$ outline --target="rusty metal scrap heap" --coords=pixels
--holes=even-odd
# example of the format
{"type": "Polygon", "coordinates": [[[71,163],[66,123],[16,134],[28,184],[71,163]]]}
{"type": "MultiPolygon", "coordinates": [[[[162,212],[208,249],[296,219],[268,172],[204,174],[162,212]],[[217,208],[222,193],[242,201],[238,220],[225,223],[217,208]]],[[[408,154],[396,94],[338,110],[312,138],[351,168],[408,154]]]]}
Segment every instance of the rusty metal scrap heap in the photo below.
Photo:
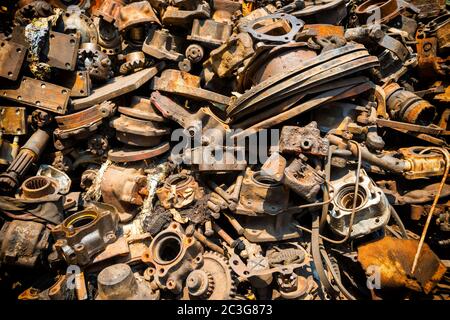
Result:
{"type": "Polygon", "coordinates": [[[3,297],[27,300],[110,300],[117,299],[246,300],[271,299],[326,300],[388,299],[450,299],[450,193],[449,174],[450,60],[450,13],[447,1],[395,0],[148,0],[97,0],[45,1],[4,1],[0,10],[0,289],[3,297]]]}

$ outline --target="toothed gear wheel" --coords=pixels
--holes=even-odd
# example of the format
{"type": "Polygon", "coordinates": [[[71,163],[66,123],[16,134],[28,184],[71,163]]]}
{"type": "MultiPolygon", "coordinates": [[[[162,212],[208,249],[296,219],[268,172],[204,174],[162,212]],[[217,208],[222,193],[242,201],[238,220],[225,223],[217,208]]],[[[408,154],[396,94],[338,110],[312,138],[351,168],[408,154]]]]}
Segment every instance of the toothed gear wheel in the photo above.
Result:
{"type": "Polygon", "coordinates": [[[92,80],[96,81],[101,82],[105,81],[109,79],[113,76],[113,72],[111,69],[111,61],[107,55],[101,51],[99,46],[95,44],[91,43],[84,43],[78,51],[78,61],[79,69],[88,71],[90,76],[92,80]]]}
{"type": "MultiPolygon", "coordinates": [[[[215,252],[208,251],[203,254],[203,263],[201,267],[190,274],[188,278],[194,273],[194,275],[199,274],[199,272],[203,272],[208,277],[206,293],[206,299],[211,300],[228,300],[233,298],[236,293],[236,277],[231,268],[227,259],[222,255],[215,252]]],[[[190,295],[191,299],[200,299],[197,296],[190,295]]]]}
{"type": "Polygon", "coordinates": [[[210,273],[203,270],[193,270],[189,275],[186,280],[186,285],[188,289],[189,294],[194,297],[200,299],[204,300],[209,298],[214,291],[215,285],[213,276],[210,273]]]}
{"type": "Polygon", "coordinates": [[[148,66],[148,63],[146,59],[144,54],[141,52],[134,52],[132,53],[127,55],[126,58],[126,62],[121,65],[119,70],[120,74],[125,75],[130,73],[135,72],[148,66]]]}
{"type": "Polygon", "coordinates": [[[51,5],[45,1],[33,1],[16,11],[15,16],[15,24],[17,25],[24,26],[30,23],[34,18],[47,17],[53,14],[53,9],[51,5]]]}

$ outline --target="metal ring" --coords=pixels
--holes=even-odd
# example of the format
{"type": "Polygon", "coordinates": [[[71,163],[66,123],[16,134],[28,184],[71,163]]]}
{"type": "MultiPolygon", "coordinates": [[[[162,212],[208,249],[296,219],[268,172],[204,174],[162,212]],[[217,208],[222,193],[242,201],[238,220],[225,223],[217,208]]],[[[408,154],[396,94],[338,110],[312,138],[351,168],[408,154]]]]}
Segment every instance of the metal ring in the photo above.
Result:
{"type": "Polygon", "coordinates": [[[304,25],[304,21],[297,18],[291,15],[283,13],[278,13],[261,17],[251,21],[247,24],[243,26],[243,30],[248,33],[254,38],[262,41],[281,42],[285,43],[293,41],[295,35],[302,29],[304,25]],[[260,22],[268,19],[281,19],[286,20],[290,23],[291,27],[291,31],[283,35],[279,36],[275,36],[262,33],[259,32],[254,29],[254,26],[260,22]]]}

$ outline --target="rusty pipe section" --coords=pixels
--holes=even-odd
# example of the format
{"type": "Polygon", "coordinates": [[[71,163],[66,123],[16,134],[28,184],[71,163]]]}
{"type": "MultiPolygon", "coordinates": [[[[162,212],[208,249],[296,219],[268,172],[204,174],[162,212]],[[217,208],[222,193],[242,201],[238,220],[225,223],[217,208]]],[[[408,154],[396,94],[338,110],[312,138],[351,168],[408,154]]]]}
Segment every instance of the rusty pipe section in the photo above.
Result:
{"type": "MultiPolygon", "coordinates": [[[[388,154],[375,154],[369,151],[367,147],[360,145],[361,155],[363,160],[382,169],[403,175],[407,179],[412,180],[435,176],[443,176],[445,169],[445,160],[442,154],[425,147],[417,147],[403,148],[399,149],[397,153],[401,158],[394,157],[388,154]]],[[[355,157],[357,154],[357,148],[354,144],[346,142],[344,139],[331,134],[327,136],[330,142],[331,143],[345,149],[349,149],[355,157]]]]}
{"type": "Polygon", "coordinates": [[[20,150],[17,156],[10,165],[5,172],[0,175],[0,190],[6,192],[11,192],[16,189],[20,181],[33,163],[37,160],[45,148],[49,140],[50,136],[45,130],[38,129],[29,139],[20,150]]]}
{"type": "MultiPolygon", "coordinates": [[[[408,170],[409,166],[407,162],[398,159],[388,155],[379,156],[372,153],[364,146],[360,146],[361,154],[362,159],[367,162],[371,164],[375,165],[383,169],[397,173],[402,173],[408,170]]],[[[350,150],[355,157],[357,154],[357,148],[354,144],[346,142],[344,139],[331,134],[327,136],[330,143],[338,146],[342,148],[350,150]]]]}

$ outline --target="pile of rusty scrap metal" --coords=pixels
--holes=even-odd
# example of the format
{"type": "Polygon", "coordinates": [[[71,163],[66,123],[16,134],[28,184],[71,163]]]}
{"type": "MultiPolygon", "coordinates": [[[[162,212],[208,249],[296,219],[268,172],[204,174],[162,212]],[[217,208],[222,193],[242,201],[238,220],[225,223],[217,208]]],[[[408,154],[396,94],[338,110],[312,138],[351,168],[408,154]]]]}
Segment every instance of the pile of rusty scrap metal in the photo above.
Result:
{"type": "Polygon", "coordinates": [[[288,299],[311,300],[398,299],[450,299],[450,192],[449,173],[450,61],[450,14],[444,0],[147,0],[23,0],[2,2],[0,14],[0,285],[2,296],[28,300],[194,299],[288,299]]]}

